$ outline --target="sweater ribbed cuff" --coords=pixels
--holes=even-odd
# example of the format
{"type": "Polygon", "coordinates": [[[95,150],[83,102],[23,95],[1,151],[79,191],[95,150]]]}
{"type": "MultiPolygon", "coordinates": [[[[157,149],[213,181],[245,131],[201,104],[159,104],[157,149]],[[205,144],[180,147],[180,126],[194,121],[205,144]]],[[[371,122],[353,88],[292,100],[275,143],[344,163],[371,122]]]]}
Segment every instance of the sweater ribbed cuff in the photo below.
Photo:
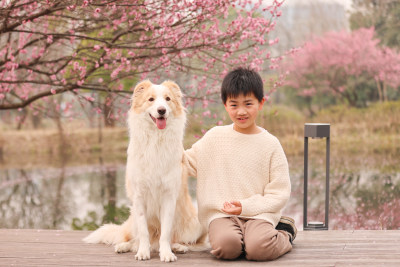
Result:
{"type": "Polygon", "coordinates": [[[251,208],[251,204],[250,201],[245,199],[246,200],[240,200],[240,202],[242,205],[242,211],[240,215],[245,216],[253,216],[252,212],[250,206],[251,208]]]}

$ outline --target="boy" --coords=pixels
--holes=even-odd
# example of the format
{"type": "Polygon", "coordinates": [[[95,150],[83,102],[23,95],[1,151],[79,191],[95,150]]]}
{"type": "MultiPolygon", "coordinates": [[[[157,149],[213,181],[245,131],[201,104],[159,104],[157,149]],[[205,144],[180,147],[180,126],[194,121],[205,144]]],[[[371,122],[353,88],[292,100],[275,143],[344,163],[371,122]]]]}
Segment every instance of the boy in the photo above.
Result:
{"type": "Polygon", "coordinates": [[[218,126],[211,129],[185,153],[188,162],[190,175],[197,177],[197,195],[199,220],[208,230],[210,244],[212,248],[211,253],[219,259],[235,259],[244,253],[247,259],[261,261],[275,259],[291,250],[293,240],[297,232],[293,219],[281,217],[281,211],[289,199],[291,188],[287,159],[277,138],[270,134],[264,129],[256,125],[256,117],[265,102],[262,79],[256,72],[250,69],[238,68],[227,74],[223,81],[221,89],[221,96],[226,110],[234,124],[223,126],[218,126]]]}

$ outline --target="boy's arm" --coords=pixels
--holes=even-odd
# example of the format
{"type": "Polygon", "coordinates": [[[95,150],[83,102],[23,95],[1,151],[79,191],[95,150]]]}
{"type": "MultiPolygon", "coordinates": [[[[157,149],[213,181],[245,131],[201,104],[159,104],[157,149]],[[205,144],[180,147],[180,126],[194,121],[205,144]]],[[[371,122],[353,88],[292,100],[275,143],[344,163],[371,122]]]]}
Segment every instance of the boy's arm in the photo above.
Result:
{"type": "Polygon", "coordinates": [[[260,194],[254,195],[246,199],[240,200],[242,207],[241,215],[246,216],[254,216],[263,213],[273,213],[280,212],[285,206],[289,199],[291,191],[291,187],[288,164],[285,154],[280,144],[279,145],[272,155],[270,163],[270,173],[269,182],[264,189],[263,195],[260,194]]]}
{"type": "Polygon", "coordinates": [[[183,161],[185,165],[187,168],[189,176],[196,177],[197,177],[197,161],[196,157],[195,148],[193,147],[189,149],[184,151],[183,158],[184,158],[183,161]]]}
{"type": "Polygon", "coordinates": [[[191,148],[184,151],[183,158],[183,162],[187,168],[188,170],[188,174],[193,177],[197,177],[197,162],[199,158],[203,153],[204,149],[207,149],[207,140],[209,136],[209,134],[214,129],[210,129],[203,137],[193,144],[191,148]]]}

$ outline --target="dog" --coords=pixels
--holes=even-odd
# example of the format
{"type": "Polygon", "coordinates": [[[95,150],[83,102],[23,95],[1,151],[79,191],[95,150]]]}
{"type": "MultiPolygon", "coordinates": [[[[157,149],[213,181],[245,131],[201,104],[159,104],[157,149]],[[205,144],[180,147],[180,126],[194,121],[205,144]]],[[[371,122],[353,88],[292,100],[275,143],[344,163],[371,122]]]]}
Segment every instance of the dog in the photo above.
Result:
{"type": "Polygon", "coordinates": [[[171,81],[166,81],[159,85],[154,84],[147,79],[137,84],[134,90],[131,107],[128,113],[129,143],[127,154],[126,176],[125,183],[127,195],[132,202],[130,217],[122,225],[106,224],[85,238],[84,241],[88,243],[102,243],[115,245],[115,251],[120,253],[132,251],[136,251],[135,259],[140,260],[149,260],[151,250],[159,249],[160,260],[166,262],[177,261],[176,257],[172,250],[178,253],[184,253],[188,251],[188,245],[194,244],[204,234],[188,192],[187,179],[187,170],[184,163],[183,151],[183,139],[186,120],[186,112],[182,102],[182,93],[178,85],[171,81]]]}

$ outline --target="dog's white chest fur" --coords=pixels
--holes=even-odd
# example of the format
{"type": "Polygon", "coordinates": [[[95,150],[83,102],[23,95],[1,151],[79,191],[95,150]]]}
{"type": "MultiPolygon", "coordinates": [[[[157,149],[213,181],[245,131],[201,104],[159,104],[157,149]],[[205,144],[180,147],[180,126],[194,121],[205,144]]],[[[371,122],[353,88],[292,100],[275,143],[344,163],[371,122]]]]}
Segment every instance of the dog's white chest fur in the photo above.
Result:
{"type": "Polygon", "coordinates": [[[128,149],[128,160],[127,165],[132,167],[132,174],[131,178],[133,183],[139,185],[146,187],[150,186],[154,191],[154,186],[161,187],[165,190],[173,186],[178,186],[181,179],[181,168],[176,168],[181,165],[183,151],[182,144],[184,121],[171,121],[170,124],[175,124],[175,127],[169,127],[163,130],[153,129],[156,127],[150,124],[146,121],[141,121],[141,115],[132,115],[130,118],[132,126],[130,133],[130,143],[128,149]]]}

